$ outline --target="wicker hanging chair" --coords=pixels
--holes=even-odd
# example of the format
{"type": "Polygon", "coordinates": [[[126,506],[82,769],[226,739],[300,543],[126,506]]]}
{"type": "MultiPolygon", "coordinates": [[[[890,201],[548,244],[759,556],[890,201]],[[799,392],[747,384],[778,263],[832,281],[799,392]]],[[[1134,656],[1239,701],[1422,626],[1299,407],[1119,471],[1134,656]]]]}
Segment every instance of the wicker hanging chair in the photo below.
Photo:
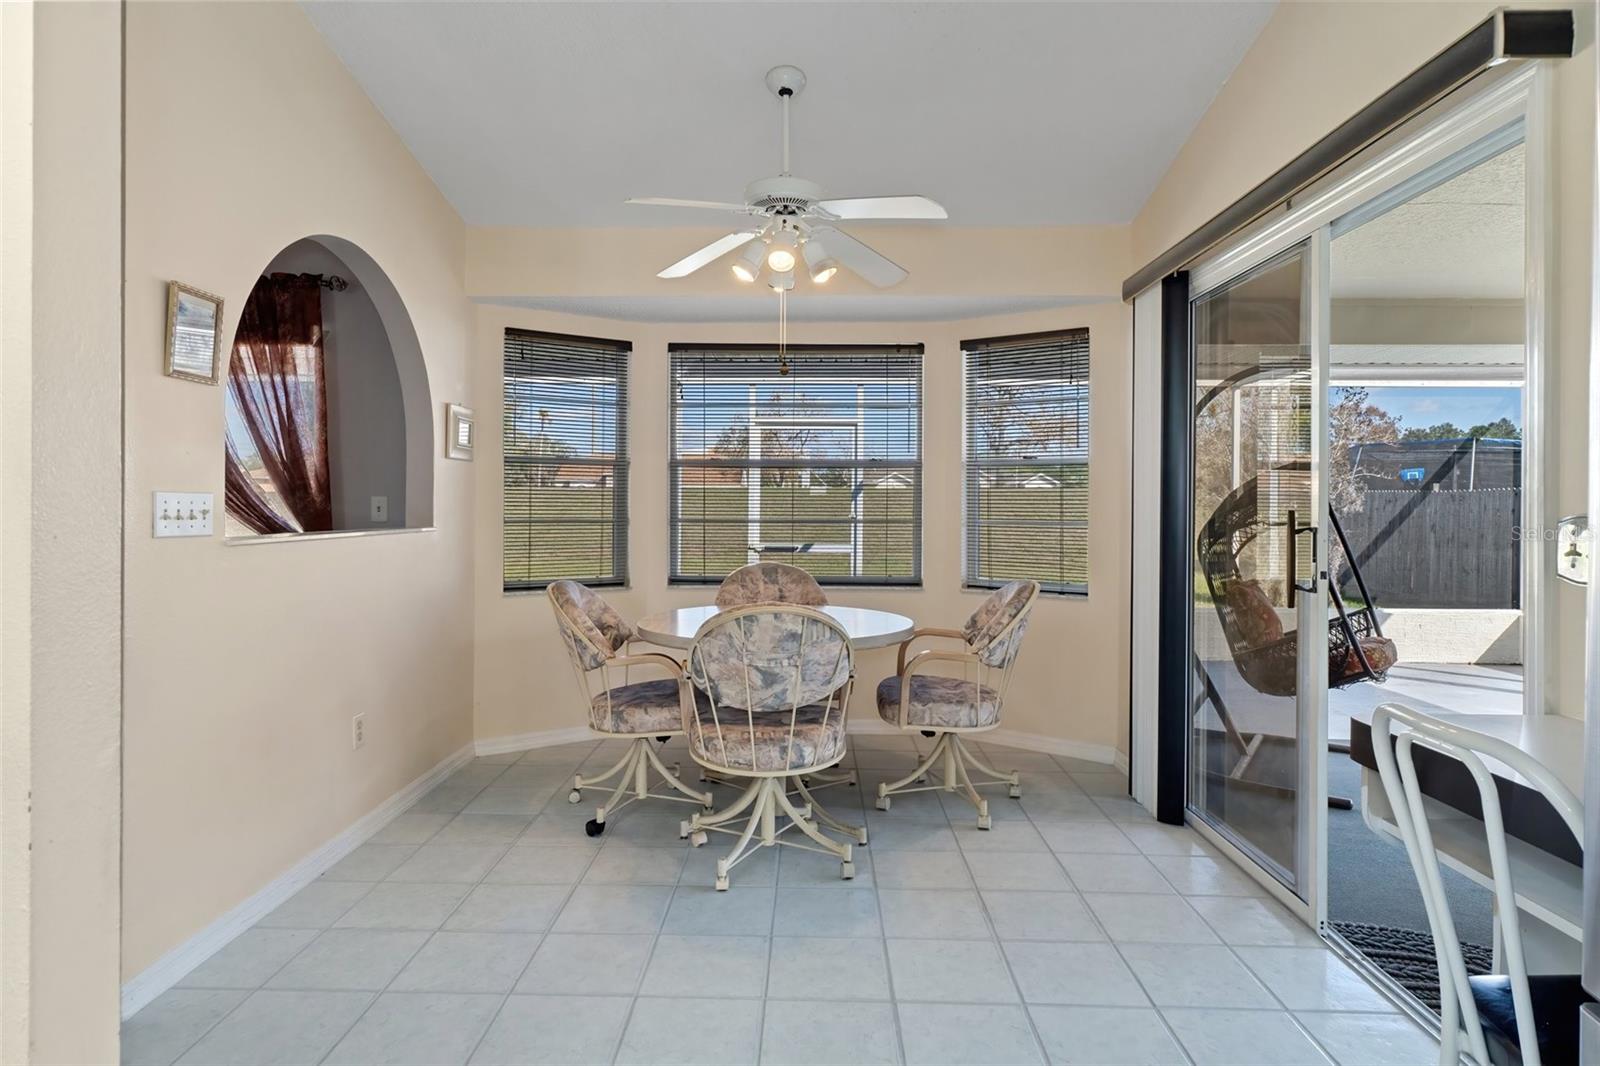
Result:
{"type": "MultiPolygon", "coordinates": [[[[1299,633],[1285,631],[1270,597],[1257,580],[1244,578],[1239,563],[1241,555],[1269,526],[1282,529],[1282,523],[1266,522],[1257,505],[1258,480],[1253,478],[1230,491],[1199,532],[1196,543],[1198,561],[1234,663],[1243,679],[1256,690],[1271,697],[1295,695],[1299,633]]],[[[1336,514],[1330,509],[1330,522],[1361,596],[1362,606],[1351,611],[1340,596],[1337,580],[1329,583],[1329,597],[1338,615],[1328,626],[1328,686],[1335,689],[1365,681],[1382,682],[1398,656],[1394,642],[1383,635],[1373,600],[1366,587],[1336,514]]]]}

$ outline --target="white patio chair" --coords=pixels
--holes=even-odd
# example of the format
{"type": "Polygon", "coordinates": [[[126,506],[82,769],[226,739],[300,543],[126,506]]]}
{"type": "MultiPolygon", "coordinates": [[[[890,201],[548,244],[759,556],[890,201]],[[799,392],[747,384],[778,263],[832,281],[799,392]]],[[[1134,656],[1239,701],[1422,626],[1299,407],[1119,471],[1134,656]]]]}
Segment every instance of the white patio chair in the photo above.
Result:
{"type": "Polygon", "coordinates": [[[1371,725],[1372,743],[1383,787],[1419,884],[1434,941],[1440,981],[1441,1017],[1441,1066],[1459,1061],[1461,1032],[1466,1033],[1468,1054],[1481,1065],[1521,1062],[1524,1066],[1577,1061],[1580,1005],[1587,1000],[1578,975],[1528,975],[1513,873],[1496,780],[1484,763],[1485,757],[1505,764],[1546,797],[1581,846],[1583,814],[1579,801],[1548,768],[1509,743],[1396,704],[1384,704],[1374,711],[1371,725]],[[1467,975],[1449,902],[1440,875],[1439,856],[1418,776],[1414,753],[1419,746],[1461,762],[1476,784],[1484,825],[1497,919],[1507,975],[1467,975]]]}

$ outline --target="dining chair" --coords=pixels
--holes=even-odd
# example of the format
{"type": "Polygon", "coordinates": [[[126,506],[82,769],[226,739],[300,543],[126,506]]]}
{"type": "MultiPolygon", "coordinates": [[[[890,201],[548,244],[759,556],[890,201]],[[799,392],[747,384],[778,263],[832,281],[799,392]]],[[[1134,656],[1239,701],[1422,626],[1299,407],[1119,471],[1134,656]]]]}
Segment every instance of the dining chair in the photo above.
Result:
{"type": "Polygon", "coordinates": [[[1038,581],[1018,579],[989,595],[960,629],[918,628],[899,646],[896,674],[881,681],[875,694],[881,719],[900,729],[938,738],[924,760],[901,780],[878,784],[876,808],[887,812],[893,795],[934,790],[962,793],[978,811],[977,827],[986,830],[992,826],[987,800],[976,790],[980,785],[1007,784],[1011,798],[1021,797],[1020,774],[995,770],[973,754],[962,739],[965,735],[994,729],[999,724],[1007,689],[1039,588],[1038,581]],[[924,638],[941,638],[961,642],[961,650],[925,649],[907,659],[913,643],[924,638]],[[928,672],[932,669],[947,671],[960,667],[960,676],[928,672]],[[937,765],[940,780],[924,783],[937,765]],[[974,769],[990,780],[973,780],[974,769]]]}
{"type": "Polygon", "coordinates": [[[853,654],[847,633],[837,621],[814,608],[783,604],[731,608],[712,617],[701,627],[689,652],[682,688],[682,716],[692,758],[724,779],[748,779],[746,790],[723,811],[695,814],[681,824],[681,832],[696,848],[706,844],[708,831],[738,836],[733,849],[716,864],[715,889],[728,890],[731,870],[762,847],[789,846],[839,857],[842,879],[853,879],[852,844],[833,841],[817,825],[822,813],[802,793],[799,804],[790,796],[786,780],[836,765],[846,754],[846,713],[854,676],[853,654]],[[809,843],[788,836],[796,829],[809,843]],[[743,816],[742,829],[733,826],[743,816]]]}
{"type": "Polygon", "coordinates": [[[1546,766],[1509,743],[1396,704],[1384,704],[1374,711],[1371,724],[1372,743],[1383,788],[1419,884],[1433,938],[1440,982],[1441,1066],[1459,1062],[1461,1033],[1465,1031],[1468,1054],[1481,1065],[1522,1062],[1523,1066],[1578,1062],[1579,1008],[1590,999],[1582,989],[1580,975],[1529,975],[1524,952],[1512,854],[1529,846],[1507,841],[1498,787],[1484,759],[1502,762],[1541,793],[1582,847],[1583,810],[1579,801],[1546,766]],[[1449,900],[1442,882],[1434,826],[1419,785],[1416,752],[1420,748],[1460,762],[1475,784],[1482,813],[1482,824],[1505,974],[1468,976],[1449,900]]]}
{"type": "Polygon", "coordinates": [[[722,582],[715,597],[716,607],[726,608],[758,604],[776,604],[789,603],[814,607],[825,606],[828,601],[816,579],[803,569],[791,565],[771,562],[759,562],[743,566],[731,572],[722,582]]]}
{"type": "Polygon", "coordinates": [[[633,628],[599,594],[578,582],[560,579],[548,585],[547,594],[581,690],[587,698],[590,729],[599,736],[631,740],[623,757],[604,773],[589,777],[575,774],[569,802],[580,803],[584,791],[619,777],[616,786],[604,790],[610,796],[585,827],[589,836],[601,835],[610,816],[636,800],[656,799],[695,803],[710,809],[712,793],[696,791],[678,778],[679,766],[667,767],[649,741],[652,736],[662,742],[682,732],[679,691],[683,665],[668,655],[654,652],[626,654],[626,646],[637,636],[633,628]],[[657,669],[670,676],[662,679],[629,682],[632,669],[657,669]],[[667,786],[681,795],[651,792],[649,774],[652,768],[667,786]],[[613,685],[619,671],[622,683],[613,685]]]}

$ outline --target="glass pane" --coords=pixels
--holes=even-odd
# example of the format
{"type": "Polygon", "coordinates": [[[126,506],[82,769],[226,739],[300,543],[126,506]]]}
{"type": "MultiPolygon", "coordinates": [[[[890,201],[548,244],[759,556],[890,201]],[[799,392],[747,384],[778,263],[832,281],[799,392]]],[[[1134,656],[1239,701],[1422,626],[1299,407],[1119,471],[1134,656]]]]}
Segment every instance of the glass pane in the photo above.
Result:
{"type": "Polygon", "coordinates": [[[1195,302],[1193,312],[1195,350],[1194,501],[1195,572],[1193,588],[1194,712],[1190,750],[1190,802],[1199,815],[1235,840],[1292,888],[1297,882],[1300,717],[1297,702],[1298,641],[1290,585],[1293,578],[1311,576],[1310,537],[1301,538],[1297,575],[1291,573],[1290,523],[1314,524],[1311,512],[1311,362],[1303,331],[1303,257],[1300,249],[1195,302]]]}

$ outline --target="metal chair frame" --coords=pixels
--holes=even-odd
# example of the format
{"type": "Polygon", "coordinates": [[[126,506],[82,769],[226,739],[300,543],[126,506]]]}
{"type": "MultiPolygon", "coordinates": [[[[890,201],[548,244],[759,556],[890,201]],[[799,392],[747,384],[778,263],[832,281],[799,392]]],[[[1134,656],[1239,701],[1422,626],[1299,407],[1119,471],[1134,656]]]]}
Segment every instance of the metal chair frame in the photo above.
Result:
{"type": "MultiPolygon", "coordinates": [[[[919,626],[898,648],[896,672],[901,681],[900,702],[897,727],[939,737],[930,752],[916,768],[897,781],[879,783],[875,808],[888,812],[894,795],[928,791],[960,792],[977,810],[977,828],[987,830],[993,825],[987,801],[976,788],[1005,783],[1010,799],[1022,797],[1020,773],[999,771],[974,755],[961,738],[964,734],[986,732],[998,727],[999,713],[994,724],[974,727],[929,726],[909,722],[912,677],[937,663],[957,663],[963,666],[962,680],[972,684],[974,707],[980,702],[984,686],[994,691],[998,708],[1002,710],[1020,648],[1003,667],[993,667],[983,662],[980,647],[969,646],[963,651],[925,649],[908,660],[907,653],[914,641],[927,638],[952,639],[967,643],[961,630],[919,626]],[[937,782],[922,784],[936,765],[941,769],[937,782]],[[1000,675],[997,685],[987,684],[997,670],[1000,675]],[[973,769],[989,779],[974,781],[973,769]]],[[[1005,639],[1028,618],[1040,592],[1036,585],[1024,605],[1006,626],[988,639],[983,648],[1005,639]]]]}
{"type": "MultiPolygon", "coordinates": [[[[787,846],[840,858],[842,880],[855,877],[852,844],[833,841],[822,832],[817,821],[861,839],[865,831],[839,821],[813,802],[803,777],[836,765],[848,750],[842,745],[837,755],[808,767],[791,767],[767,771],[724,765],[699,754],[693,733],[705,728],[700,724],[698,698],[711,700],[712,724],[720,740],[724,735],[723,711],[744,717],[754,764],[756,715],[789,715],[789,742],[792,746],[800,704],[782,708],[741,708],[730,705],[718,706],[714,696],[701,684],[707,680],[703,665],[696,669],[701,643],[708,635],[752,615],[777,613],[798,616],[821,625],[836,635],[840,643],[840,662],[848,665],[846,683],[828,696],[824,705],[823,726],[836,713],[843,729],[855,676],[853,652],[847,632],[832,617],[816,609],[790,604],[757,604],[719,612],[701,627],[686,661],[681,688],[685,731],[690,734],[690,753],[697,763],[725,778],[735,777],[752,779],[745,791],[729,807],[710,813],[696,813],[680,824],[680,835],[697,848],[707,843],[709,831],[738,837],[732,850],[716,864],[715,889],[727,891],[732,869],[763,847],[787,846]],[[803,804],[793,802],[786,781],[793,780],[803,804]],[[784,836],[796,829],[813,843],[807,844],[784,836]],[[729,825],[745,815],[742,829],[729,825]],[[779,814],[788,820],[779,826],[779,814]]],[[[740,727],[732,720],[726,728],[731,731],[740,727]]]]}
{"type": "Polygon", "coordinates": [[[1477,1006],[1472,993],[1441,872],[1413,754],[1418,746],[1457,760],[1469,771],[1478,789],[1487,840],[1497,920],[1510,981],[1523,1066],[1541,1066],[1517,903],[1498,788],[1482,757],[1502,762],[1535,786],[1551,804],[1581,846],[1583,839],[1583,810],[1575,795],[1544,765],[1509,743],[1396,704],[1384,704],[1375,710],[1371,724],[1372,742],[1381,780],[1421,891],[1434,941],[1441,988],[1441,1066],[1459,1061],[1461,1034],[1465,1030],[1468,1053],[1482,1066],[1491,1062],[1477,1006]],[[1396,724],[1406,727],[1402,733],[1393,731],[1396,724]]]}

